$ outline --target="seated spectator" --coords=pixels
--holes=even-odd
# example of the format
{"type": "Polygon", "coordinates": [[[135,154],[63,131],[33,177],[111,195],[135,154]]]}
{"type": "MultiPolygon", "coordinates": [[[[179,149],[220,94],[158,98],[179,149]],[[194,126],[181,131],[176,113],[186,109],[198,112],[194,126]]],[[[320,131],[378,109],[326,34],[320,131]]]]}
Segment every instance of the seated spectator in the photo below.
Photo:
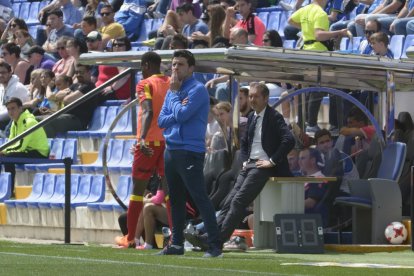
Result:
{"type": "Polygon", "coordinates": [[[27,56],[30,65],[32,65],[34,69],[39,69],[37,68],[52,70],[52,69],[55,64],[51,57],[50,57],[45,54],[45,51],[41,46],[35,45],[31,47],[30,47],[28,51],[24,54],[27,56]]]}
{"type": "Polygon", "coordinates": [[[80,24],[80,28],[75,30],[74,35],[75,38],[82,41],[86,43],[86,39],[88,34],[92,32],[97,30],[97,21],[95,17],[93,16],[85,16],[82,20],[80,24]]]}
{"type": "Polygon", "coordinates": [[[21,57],[25,59],[27,59],[27,57],[25,54],[30,48],[32,46],[35,44],[33,39],[27,30],[19,30],[17,31],[16,31],[14,36],[15,38],[14,42],[20,47],[21,51],[21,57]]]}
{"type": "MultiPolygon", "coordinates": [[[[62,114],[47,124],[44,128],[48,137],[53,139],[59,133],[64,133],[70,130],[85,130],[91,119],[94,111],[98,104],[96,96],[86,101],[64,114],[62,114]]],[[[55,95],[57,101],[62,101],[66,105],[78,100],[79,98],[93,90],[96,86],[91,82],[90,67],[86,65],[78,64],[76,65],[75,76],[77,82],[71,85],[70,88],[60,91],[55,95]]]]}
{"type": "Polygon", "coordinates": [[[45,42],[42,47],[47,53],[51,54],[56,58],[61,58],[58,53],[57,44],[59,39],[64,36],[73,37],[73,29],[64,24],[63,19],[63,14],[61,10],[53,10],[48,13],[47,26],[50,31],[45,42]]]}
{"type": "Polygon", "coordinates": [[[318,150],[311,148],[307,148],[300,151],[299,156],[299,165],[303,175],[308,176],[314,177],[316,178],[315,182],[311,183],[305,183],[305,213],[320,213],[324,222],[324,225],[326,225],[327,217],[327,209],[321,201],[323,198],[327,190],[326,184],[321,181],[316,180],[319,177],[325,177],[321,170],[323,168],[324,164],[322,157],[318,150]]]}
{"type": "Polygon", "coordinates": [[[57,10],[61,10],[63,15],[63,23],[73,28],[77,28],[78,26],[77,25],[81,22],[83,14],[82,13],[79,9],[72,4],[71,0],[54,0],[40,10],[38,17],[42,19],[45,15],[49,14],[53,11],[57,10]]]}
{"type": "Polygon", "coordinates": [[[169,49],[171,50],[184,49],[188,49],[188,39],[184,36],[182,34],[178,33],[179,34],[175,34],[172,38],[169,49]]]}
{"type": "MultiPolygon", "coordinates": [[[[242,20],[238,21],[236,25],[232,28],[242,28],[248,32],[248,41],[252,44],[259,46],[263,45],[262,38],[263,40],[263,35],[266,31],[266,27],[261,20],[261,19],[253,14],[252,5],[252,0],[237,0],[237,9],[242,17],[242,20]]],[[[229,7],[227,10],[227,16],[231,18],[234,17],[235,9],[234,7],[229,7]]]]}
{"type": "Polygon", "coordinates": [[[49,97],[51,97],[55,89],[55,77],[54,73],[50,70],[45,70],[40,74],[40,79],[43,97],[37,108],[33,113],[35,115],[44,115],[46,109],[54,112],[54,111],[58,110],[59,107],[57,103],[53,101],[49,101],[49,97]]]}
{"type": "MultiPolygon", "coordinates": [[[[19,141],[0,152],[0,156],[11,157],[34,158],[48,158],[49,152],[49,144],[45,132],[43,128],[39,128],[19,141]]],[[[8,99],[5,105],[12,123],[9,137],[9,141],[24,132],[38,123],[33,115],[28,111],[23,111],[22,102],[19,98],[13,97],[8,99]]],[[[15,175],[15,167],[14,163],[4,163],[4,170],[11,173],[12,184],[11,188],[13,198],[15,193],[14,189],[15,175]]]]}
{"type": "Polygon", "coordinates": [[[63,102],[58,100],[57,100],[56,96],[59,91],[63,91],[64,90],[69,89],[73,82],[72,78],[68,76],[64,75],[59,75],[61,76],[56,77],[54,81],[55,87],[53,88],[49,85],[47,88],[46,94],[46,98],[48,103],[48,105],[44,105],[39,108],[39,112],[40,116],[43,116],[42,119],[50,115],[63,107],[63,102]]]}
{"type": "Polygon", "coordinates": [[[192,48],[193,39],[192,38],[192,34],[196,32],[200,32],[202,34],[207,34],[209,30],[207,25],[201,20],[197,18],[194,14],[194,8],[193,4],[187,3],[185,3],[177,7],[176,11],[180,19],[180,20],[184,25],[183,29],[182,30],[182,34],[189,40],[190,44],[190,48],[192,48]]]}
{"type": "Polygon", "coordinates": [[[77,63],[81,54],[89,52],[88,51],[88,49],[86,43],[80,40],[78,40],[74,38],[69,38],[66,42],[66,50],[69,56],[71,56],[74,58],[75,62],[72,66],[73,66],[72,70],[70,70],[70,72],[75,70],[74,69],[75,63],[77,63]]]}
{"type": "Polygon", "coordinates": [[[321,129],[315,133],[315,137],[314,137],[317,148],[323,155],[325,160],[325,166],[322,170],[322,173],[326,176],[342,177],[342,181],[340,184],[340,194],[337,194],[343,196],[351,194],[348,185],[348,180],[359,179],[359,174],[357,169],[351,157],[343,152],[333,147],[333,142],[331,133],[326,129],[321,129]]]}
{"type": "MultiPolygon", "coordinates": [[[[130,98],[131,91],[130,84],[130,76],[128,75],[113,83],[112,85],[105,87],[100,97],[100,102],[103,102],[107,100],[119,100],[126,99],[130,98]]],[[[118,67],[106,65],[99,65],[98,68],[99,73],[98,78],[96,84],[97,88],[107,81],[127,69],[123,67],[118,67]]],[[[125,36],[112,40],[110,50],[116,52],[127,51],[131,51],[131,44],[128,38],[125,36]]]]}
{"type": "Polygon", "coordinates": [[[370,43],[373,50],[371,54],[376,55],[382,57],[387,57],[393,60],[394,56],[394,55],[392,51],[388,48],[389,42],[389,40],[388,35],[382,32],[377,32],[370,36],[370,43]]]}
{"type": "Polygon", "coordinates": [[[61,59],[56,62],[52,69],[56,76],[62,75],[66,75],[72,77],[74,76],[74,65],[76,61],[75,57],[70,55],[67,51],[66,45],[68,40],[71,39],[68,37],[62,37],[58,39],[57,44],[57,50],[61,59]]]}
{"type": "Polygon", "coordinates": [[[192,40],[195,41],[201,40],[207,42],[210,48],[214,45],[213,43],[215,38],[224,36],[224,32],[223,30],[226,13],[224,9],[221,5],[218,4],[208,5],[207,10],[210,18],[209,23],[209,31],[206,35],[199,31],[194,32],[191,36],[192,40]]]}
{"type": "Polygon", "coordinates": [[[302,176],[301,170],[299,164],[299,150],[294,148],[288,153],[287,158],[289,166],[289,168],[293,176],[302,176]]]}
{"type": "Polygon", "coordinates": [[[215,133],[212,138],[209,149],[211,151],[228,150],[231,143],[230,139],[232,120],[232,113],[231,115],[232,107],[229,102],[219,102],[215,107],[217,114],[217,120],[220,126],[220,130],[215,133]]]}
{"type": "Polygon", "coordinates": [[[32,111],[38,107],[39,103],[42,101],[45,94],[45,90],[43,90],[40,78],[42,73],[45,69],[36,69],[31,72],[31,74],[30,83],[28,87],[29,94],[29,98],[27,101],[23,102],[23,108],[25,109],[29,109],[31,113],[32,111]]]}
{"type": "Polygon", "coordinates": [[[373,34],[380,31],[381,29],[381,25],[377,19],[371,19],[366,21],[365,27],[364,31],[365,35],[359,46],[359,53],[362,54],[367,54],[367,55],[371,54],[372,50],[371,44],[369,43],[369,39],[371,36],[373,34]]]}
{"type": "Polygon", "coordinates": [[[5,44],[1,46],[2,51],[1,55],[4,60],[11,65],[12,73],[18,77],[20,82],[26,85],[30,83],[30,74],[34,67],[26,60],[20,57],[21,50],[20,47],[13,42],[5,44]]]}
{"type": "Polygon", "coordinates": [[[347,126],[340,129],[340,134],[355,139],[355,144],[349,149],[344,147],[344,152],[352,154],[362,149],[368,149],[370,143],[375,134],[376,134],[374,126],[368,124],[367,117],[358,107],[352,108],[347,117],[347,126]]]}
{"type": "Polygon", "coordinates": [[[104,46],[102,43],[102,35],[97,31],[92,31],[86,36],[85,41],[89,52],[101,52],[104,50],[104,46]]]}
{"type": "Polygon", "coordinates": [[[283,42],[279,34],[276,30],[269,30],[264,33],[262,43],[263,41],[263,46],[272,47],[283,47],[283,42]]]}
{"type": "Polygon", "coordinates": [[[4,44],[10,42],[14,42],[14,36],[17,30],[23,30],[28,31],[28,28],[24,19],[17,18],[13,18],[13,19],[9,21],[6,27],[6,28],[2,34],[0,40],[1,44],[4,44]]]}
{"type": "Polygon", "coordinates": [[[396,17],[392,16],[382,17],[378,19],[382,27],[381,31],[389,35],[395,34],[400,35],[407,35],[406,26],[408,22],[414,19],[414,1],[406,0],[403,8],[401,9],[396,17]]]}
{"type": "Polygon", "coordinates": [[[126,34],[123,26],[120,24],[114,21],[114,18],[115,14],[111,5],[104,5],[100,10],[100,14],[102,18],[102,26],[103,27],[99,28],[99,31],[102,35],[102,44],[103,44],[105,48],[107,44],[110,39],[115,39],[121,37],[125,37],[126,34]]]}

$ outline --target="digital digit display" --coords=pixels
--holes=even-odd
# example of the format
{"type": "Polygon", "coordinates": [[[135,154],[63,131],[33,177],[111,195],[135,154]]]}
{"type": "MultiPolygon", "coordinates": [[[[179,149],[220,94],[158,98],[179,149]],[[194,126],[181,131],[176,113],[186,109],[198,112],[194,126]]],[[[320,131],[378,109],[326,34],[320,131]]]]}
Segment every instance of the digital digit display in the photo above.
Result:
{"type": "Polygon", "coordinates": [[[323,244],[324,246],[322,222],[320,214],[276,214],[274,217],[276,240],[275,251],[279,253],[323,253],[324,251],[323,244]]]}

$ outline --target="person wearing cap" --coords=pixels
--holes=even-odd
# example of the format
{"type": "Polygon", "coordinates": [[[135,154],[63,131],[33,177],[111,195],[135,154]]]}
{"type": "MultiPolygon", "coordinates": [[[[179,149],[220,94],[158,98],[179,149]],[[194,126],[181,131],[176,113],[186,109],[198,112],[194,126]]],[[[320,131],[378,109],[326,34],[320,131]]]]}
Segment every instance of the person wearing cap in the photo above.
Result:
{"type": "Polygon", "coordinates": [[[102,35],[97,31],[92,31],[86,36],[85,40],[89,51],[103,51],[102,42],[102,35]]]}
{"type": "Polygon", "coordinates": [[[27,52],[24,53],[27,57],[30,64],[30,65],[34,66],[34,69],[39,69],[37,68],[52,70],[53,67],[55,63],[52,59],[48,58],[45,54],[45,50],[40,46],[36,45],[32,46],[31,46],[27,52]]]}

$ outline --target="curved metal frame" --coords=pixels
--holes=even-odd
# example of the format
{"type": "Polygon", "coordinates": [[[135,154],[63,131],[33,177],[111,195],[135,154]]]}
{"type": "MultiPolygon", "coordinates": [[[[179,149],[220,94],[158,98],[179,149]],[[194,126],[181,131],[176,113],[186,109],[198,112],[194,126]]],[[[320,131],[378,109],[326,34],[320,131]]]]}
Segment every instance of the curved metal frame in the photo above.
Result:
{"type": "Polygon", "coordinates": [[[349,101],[358,107],[366,115],[373,125],[375,129],[377,135],[382,142],[385,142],[382,135],[381,130],[377,121],[371,112],[361,103],[357,99],[340,90],[326,87],[309,87],[300,89],[288,94],[287,96],[280,99],[273,105],[276,107],[282,103],[298,95],[311,92],[323,92],[341,97],[349,101]]]}
{"type": "Polygon", "coordinates": [[[118,122],[123,115],[130,109],[134,106],[136,106],[138,102],[137,98],[126,105],[119,113],[115,118],[110,126],[106,135],[103,141],[104,145],[103,146],[103,154],[102,159],[103,173],[105,177],[107,187],[113,196],[114,198],[124,210],[127,210],[128,208],[122,201],[117,194],[113,186],[109,176],[109,173],[107,165],[107,152],[109,140],[111,138],[112,132],[118,122]]]}

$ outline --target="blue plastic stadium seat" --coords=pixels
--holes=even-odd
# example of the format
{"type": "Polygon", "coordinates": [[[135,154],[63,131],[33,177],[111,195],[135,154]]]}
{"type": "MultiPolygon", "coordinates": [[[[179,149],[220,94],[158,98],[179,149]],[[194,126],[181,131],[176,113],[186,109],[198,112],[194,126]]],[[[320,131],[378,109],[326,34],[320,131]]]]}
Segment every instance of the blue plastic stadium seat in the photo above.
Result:
{"type": "Polygon", "coordinates": [[[276,29],[279,33],[279,35],[283,37],[284,35],[284,30],[286,26],[287,24],[288,26],[288,20],[290,16],[293,13],[290,11],[282,11],[282,13],[280,15],[280,20],[279,27],[280,28],[276,29]]]}
{"type": "Polygon", "coordinates": [[[280,23],[280,19],[281,13],[280,11],[274,11],[272,12],[271,12],[268,18],[267,30],[279,30],[280,23]]]}
{"type": "MultiPolygon", "coordinates": [[[[42,194],[37,200],[33,201],[27,201],[24,205],[24,207],[33,208],[38,208],[38,203],[41,202],[45,202],[49,201],[52,197],[55,191],[56,178],[56,174],[45,174],[44,179],[43,191],[42,194]]],[[[15,204],[19,207],[19,203],[15,204]]]]}
{"type": "Polygon", "coordinates": [[[113,135],[132,135],[132,124],[131,113],[129,109],[119,120],[116,125],[112,132],[113,135]]]}
{"type": "Polygon", "coordinates": [[[135,41],[140,42],[147,40],[148,38],[148,34],[152,29],[152,27],[153,19],[148,19],[146,18],[141,26],[140,30],[140,34],[137,40],[135,41]]]}
{"type": "MultiPolygon", "coordinates": [[[[131,181],[131,177],[129,176],[123,175],[119,177],[119,180],[116,189],[116,193],[120,199],[122,201],[127,205],[132,188],[131,181]]],[[[112,211],[115,205],[119,205],[117,201],[113,198],[110,201],[106,202],[92,203],[88,203],[88,209],[95,211],[101,210],[108,211],[112,211]]]]}
{"type": "MultiPolygon", "coordinates": [[[[18,16],[16,17],[26,20],[29,18],[31,10],[30,12],[30,9],[31,3],[29,2],[23,2],[25,3],[21,3],[20,11],[18,16]]],[[[36,15],[37,17],[37,14],[36,15]]]]}
{"type": "Polygon", "coordinates": [[[87,130],[87,131],[68,131],[67,133],[67,137],[87,137],[89,136],[88,131],[96,131],[101,129],[103,128],[105,123],[105,119],[108,107],[106,106],[98,106],[94,111],[91,121],[87,130]]]}
{"type": "Polygon", "coordinates": [[[28,17],[26,18],[23,17],[23,19],[25,19],[27,24],[38,24],[39,22],[37,17],[39,13],[39,10],[40,2],[32,2],[30,5],[30,11],[28,17]]]}
{"type": "Polygon", "coordinates": [[[10,198],[12,192],[11,189],[11,174],[9,173],[5,173],[5,172],[0,174],[0,202],[2,202],[10,198]]]}
{"type": "Polygon", "coordinates": [[[259,12],[257,15],[261,20],[263,22],[264,26],[267,26],[269,14],[269,12],[259,12]]]}
{"type": "Polygon", "coordinates": [[[296,48],[295,47],[296,41],[294,40],[285,40],[283,43],[283,48],[292,49],[296,48]]]}
{"type": "Polygon", "coordinates": [[[48,201],[38,202],[38,207],[41,208],[50,208],[52,202],[60,202],[64,200],[65,194],[65,175],[57,175],[56,177],[56,181],[55,188],[54,192],[52,196],[48,201]]]}
{"type": "MultiPolygon", "coordinates": [[[[73,165],[72,168],[74,171],[81,172],[88,174],[94,174],[97,167],[102,167],[102,163],[103,153],[104,144],[102,141],[99,150],[97,160],[93,163],[92,164],[78,165],[73,165]]],[[[111,138],[108,143],[107,152],[107,161],[110,157],[110,155],[112,151],[112,145],[113,141],[111,138]]]]}
{"type": "Polygon", "coordinates": [[[106,113],[105,118],[105,122],[102,128],[95,130],[89,131],[91,130],[86,131],[89,137],[95,138],[104,137],[107,133],[113,121],[117,115],[118,114],[119,106],[109,106],[106,113]]]}
{"type": "Polygon", "coordinates": [[[407,35],[405,38],[405,40],[402,52],[401,58],[407,58],[406,51],[408,47],[414,45],[414,34],[410,34],[412,35],[407,35]]]}
{"type": "Polygon", "coordinates": [[[353,39],[352,43],[348,43],[348,48],[346,48],[350,51],[357,51],[359,48],[359,46],[362,40],[362,37],[353,37],[353,39]]]}
{"type": "Polygon", "coordinates": [[[17,2],[12,4],[12,9],[14,13],[15,18],[16,17],[19,17],[20,12],[21,4],[20,2],[17,2]]]}
{"type": "Polygon", "coordinates": [[[400,59],[400,58],[402,54],[402,47],[404,44],[405,35],[393,35],[391,38],[389,47],[393,53],[394,55],[394,59],[400,59]]]}
{"type": "MultiPolygon", "coordinates": [[[[91,193],[92,175],[81,175],[79,179],[79,187],[77,196],[71,201],[71,207],[73,208],[77,206],[82,206],[86,201],[91,193]]],[[[60,208],[63,208],[64,204],[59,204],[60,208]]]]}
{"type": "Polygon", "coordinates": [[[106,107],[105,106],[107,107],[108,106],[120,106],[126,102],[126,100],[107,100],[103,102],[102,105],[102,106],[106,107]]]}
{"type": "Polygon", "coordinates": [[[91,190],[89,196],[83,206],[87,206],[87,203],[97,202],[101,202],[104,200],[105,196],[105,180],[103,175],[93,175],[92,177],[91,190]]]}
{"type": "Polygon", "coordinates": [[[344,37],[341,39],[340,46],[340,51],[346,51],[348,48],[349,39],[348,37],[344,37]]]}
{"type": "Polygon", "coordinates": [[[164,20],[164,18],[156,18],[158,19],[153,19],[152,31],[153,30],[158,30],[161,26],[164,20]]]}
{"type": "MultiPolygon", "coordinates": [[[[110,172],[112,168],[117,168],[121,161],[124,157],[123,156],[125,140],[119,139],[115,139],[112,143],[110,156],[107,160],[107,165],[110,172]]],[[[95,173],[97,174],[101,174],[103,173],[102,168],[102,164],[101,162],[100,166],[96,166],[95,169],[95,173]]]]}
{"type": "Polygon", "coordinates": [[[110,171],[114,171],[118,172],[122,174],[126,174],[122,172],[126,169],[126,171],[130,171],[132,166],[133,156],[130,152],[130,148],[134,145],[136,141],[132,139],[127,139],[129,140],[125,140],[124,148],[121,161],[117,166],[118,167],[112,167],[111,166],[110,171]]]}
{"type": "MultiPolygon", "coordinates": [[[[83,175],[73,174],[71,177],[71,203],[78,201],[82,201],[88,197],[90,192],[91,182],[91,175],[83,175]]],[[[60,209],[64,208],[65,203],[63,198],[63,200],[59,202],[51,202],[50,207],[54,209],[60,209]]]]}
{"type": "Polygon", "coordinates": [[[25,199],[17,200],[5,200],[5,205],[6,203],[7,208],[15,208],[19,203],[22,207],[26,206],[24,202],[33,201],[37,201],[41,196],[43,191],[44,179],[44,173],[36,173],[34,177],[31,194],[25,199]]]}

